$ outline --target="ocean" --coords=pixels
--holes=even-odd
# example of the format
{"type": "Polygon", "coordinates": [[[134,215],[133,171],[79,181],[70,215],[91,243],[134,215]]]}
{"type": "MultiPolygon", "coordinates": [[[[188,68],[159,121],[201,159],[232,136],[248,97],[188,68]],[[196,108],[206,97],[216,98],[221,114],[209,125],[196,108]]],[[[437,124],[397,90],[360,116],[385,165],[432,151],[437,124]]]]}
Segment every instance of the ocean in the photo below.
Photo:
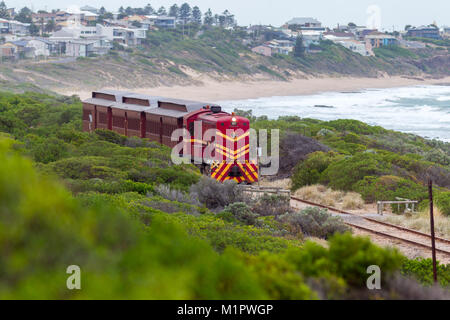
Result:
{"type": "Polygon", "coordinates": [[[327,92],[318,94],[301,96],[278,96],[244,100],[222,101],[218,102],[226,111],[231,112],[236,108],[246,110],[252,110],[253,115],[260,116],[265,115],[272,119],[282,116],[295,115],[304,118],[311,118],[323,120],[348,119],[355,119],[374,125],[407,133],[413,133],[423,137],[450,142],[450,85],[424,85],[419,86],[379,89],[368,89],[352,92],[327,92]]]}

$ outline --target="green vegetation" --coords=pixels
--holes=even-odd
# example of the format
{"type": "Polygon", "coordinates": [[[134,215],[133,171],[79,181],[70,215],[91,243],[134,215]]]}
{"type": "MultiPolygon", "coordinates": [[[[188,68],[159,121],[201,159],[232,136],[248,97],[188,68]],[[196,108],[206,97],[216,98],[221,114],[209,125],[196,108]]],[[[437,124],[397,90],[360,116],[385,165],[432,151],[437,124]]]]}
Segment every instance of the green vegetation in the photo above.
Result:
{"type": "Polygon", "coordinates": [[[195,73],[205,74],[218,79],[246,76],[247,77],[260,76],[283,81],[290,79],[300,73],[315,76],[319,75],[375,77],[380,74],[416,76],[420,76],[424,73],[443,76],[448,75],[449,56],[440,50],[445,47],[418,49],[405,49],[398,46],[376,49],[376,57],[365,57],[330,41],[322,41],[312,46],[313,52],[307,51],[304,47],[297,45],[292,55],[274,54],[272,58],[252,53],[251,48],[274,38],[273,32],[267,31],[263,32],[264,41],[240,27],[230,30],[219,27],[191,24],[168,30],[151,30],[139,46],[132,48],[115,44],[110,53],[104,56],[94,56],[73,61],[67,60],[54,63],[48,61],[40,63],[23,61],[20,65],[2,64],[0,70],[5,82],[28,86],[28,82],[38,83],[41,87],[50,89],[66,87],[71,89],[74,84],[82,88],[118,86],[130,88],[137,87],[152,87],[163,84],[191,84],[197,80],[191,76],[195,73]],[[65,78],[70,73],[70,82],[65,78]]]}
{"type": "Polygon", "coordinates": [[[411,58],[416,59],[420,57],[412,51],[401,47],[396,45],[390,45],[392,46],[387,46],[379,48],[376,48],[373,50],[376,56],[385,59],[393,59],[401,57],[406,58],[411,58]]]}
{"type": "MultiPolygon", "coordinates": [[[[449,167],[450,144],[435,140],[428,140],[417,136],[384,129],[378,126],[371,126],[356,120],[345,120],[323,121],[312,119],[302,119],[298,117],[281,117],[277,120],[269,120],[264,117],[258,119],[253,117],[252,126],[258,130],[262,128],[281,130],[281,151],[285,145],[291,148],[292,144],[289,140],[297,134],[310,137],[332,149],[328,152],[308,150],[309,146],[305,145],[305,152],[299,150],[300,157],[291,169],[292,175],[292,187],[294,191],[304,186],[320,183],[325,184],[337,190],[355,191],[361,194],[366,202],[372,202],[380,200],[394,200],[398,197],[422,201],[428,198],[426,185],[430,177],[434,181],[436,204],[443,213],[450,216],[449,211],[450,165],[449,167]]],[[[282,159],[288,156],[282,153],[282,159]]],[[[247,112],[250,117],[252,112],[247,112]]],[[[396,205],[393,209],[398,210],[396,205]]]]}
{"type": "MultiPolygon", "coordinates": [[[[365,288],[367,265],[379,265],[383,271],[383,291],[376,293],[378,298],[391,298],[392,291],[401,297],[407,293],[392,285],[388,278],[399,272],[407,260],[395,250],[378,248],[365,238],[353,237],[342,223],[325,212],[311,208],[295,213],[289,206],[286,198],[265,196],[258,200],[246,199],[235,184],[218,184],[210,179],[202,178],[196,168],[189,165],[175,166],[170,163],[169,148],[141,139],[124,137],[108,131],[99,130],[90,134],[81,131],[81,105],[78,99],[35,93],[0,95],[0,274],[0,295],[2,299],[22,298],[83,299],[89,298],[164,299],[259,299],[374,298],[373,293],[365,288]],[[82,271],[82,291],[66,290],[66,270],[69,265],[79,265],[82,271]],[[329,239],[327,248],[303,239],[310,235],[329,239]]],[[[423,279],[423,271],[409,268],[407,273],[423,279]]]]}

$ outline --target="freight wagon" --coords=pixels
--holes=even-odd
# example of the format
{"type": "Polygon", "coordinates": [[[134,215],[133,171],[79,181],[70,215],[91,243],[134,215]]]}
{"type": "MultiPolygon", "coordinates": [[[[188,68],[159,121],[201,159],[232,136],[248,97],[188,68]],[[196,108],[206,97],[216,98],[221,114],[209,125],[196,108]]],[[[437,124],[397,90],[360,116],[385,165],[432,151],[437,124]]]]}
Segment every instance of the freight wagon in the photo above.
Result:
{"type": "Polygon", "coordinates": [[[250,158],[250,124],[248,119],[221,111],[221,106],[199,102],[160,97],[113,90],[92,91],[92,97],[83,102],[83,130],[89,132],[99,129],[111,130],[129,137],[133,136],[148,139],[173,148],[180,143],[188,144],[185,149],[184,157],[188,157],[206,174],[219,181],[234,180],[239,183],[253,183],[258,181],[258,169],[257,162],[250,158]],[[177,141],[172,141],[172,133],[177,129],[186,129],[190,136],[188,140],[181,138],[177,141]],[[209,158],[204,156],[205,152],[211,150],[209,158]],[[198,132],[199,124],[201,124],[201,132],[198,132]],[[206,132],[213,132],[213,135],[207,135],[206,132]]]}

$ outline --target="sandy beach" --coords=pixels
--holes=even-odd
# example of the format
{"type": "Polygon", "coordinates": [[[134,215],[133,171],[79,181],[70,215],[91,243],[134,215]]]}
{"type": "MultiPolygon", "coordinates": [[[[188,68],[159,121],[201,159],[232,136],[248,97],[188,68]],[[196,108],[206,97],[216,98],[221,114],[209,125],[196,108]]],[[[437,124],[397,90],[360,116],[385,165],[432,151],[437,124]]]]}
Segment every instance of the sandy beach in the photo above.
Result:
{"type": "MultiPolygon", "coordinates": [[[[431,84],[450,84],[450,77],[438,79],[427,79],[398,77],[364,78],[340,77],[338,78],[323,78],[295,79],[287,82],[281,81],[264,80],[252,81],[218,81],[210,79],[201,79],[203,85],[175,86],[167,86],[148,88],[121,88],[119,87],[93,88],[93,90],[102,89],[112,89],[128,91],[151,95],[194,100],[210,101],[233,100],[249,99],[263,97],[306,95],[324,92],[338,92],[355,91],[372,88],[387,88],[431,84]]],[[[72,89],[74,90],[56,90],[58,93],[68,95],[78,95],[82,100],[90,97],[91,91],[72,89]]]]}

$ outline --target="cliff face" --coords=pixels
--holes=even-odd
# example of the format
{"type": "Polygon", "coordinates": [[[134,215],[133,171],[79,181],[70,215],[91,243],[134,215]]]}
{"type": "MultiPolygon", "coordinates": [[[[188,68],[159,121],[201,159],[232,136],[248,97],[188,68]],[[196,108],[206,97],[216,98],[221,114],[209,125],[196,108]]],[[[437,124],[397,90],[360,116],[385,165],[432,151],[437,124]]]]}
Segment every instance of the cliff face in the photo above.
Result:
{"type": "Polygon", "coordinates": [[[39,62],[31,61],[24,61],[14,64],[0,64],[0,79],[17,84],[30,83],[46,89],[74,89],[87,90],[100,87],[116,87],[129,88],[201,84],[201,78],[205,76],[219,80],[253,80],[270,79],[283,81],[306,76],[332,76],[375,77],[382,75],[397,75],[417,77],[437,77],[450,75],[450,55],[447,50],[440,50],[429,48],[416,51],[408,50],[397,47],[391,48],[376,49],[377,57],[363,57],[329,41],[322,42],[320,52],[308,54],[301,58],[279,55],[268,57],[255,54],[235,40],[230,39],[206,40],[173,40],[166,43],[162,41],[148,46],[132,50],[115,50],[106,56],[72,60],[66,59],[57,59],[39,62]]]}

